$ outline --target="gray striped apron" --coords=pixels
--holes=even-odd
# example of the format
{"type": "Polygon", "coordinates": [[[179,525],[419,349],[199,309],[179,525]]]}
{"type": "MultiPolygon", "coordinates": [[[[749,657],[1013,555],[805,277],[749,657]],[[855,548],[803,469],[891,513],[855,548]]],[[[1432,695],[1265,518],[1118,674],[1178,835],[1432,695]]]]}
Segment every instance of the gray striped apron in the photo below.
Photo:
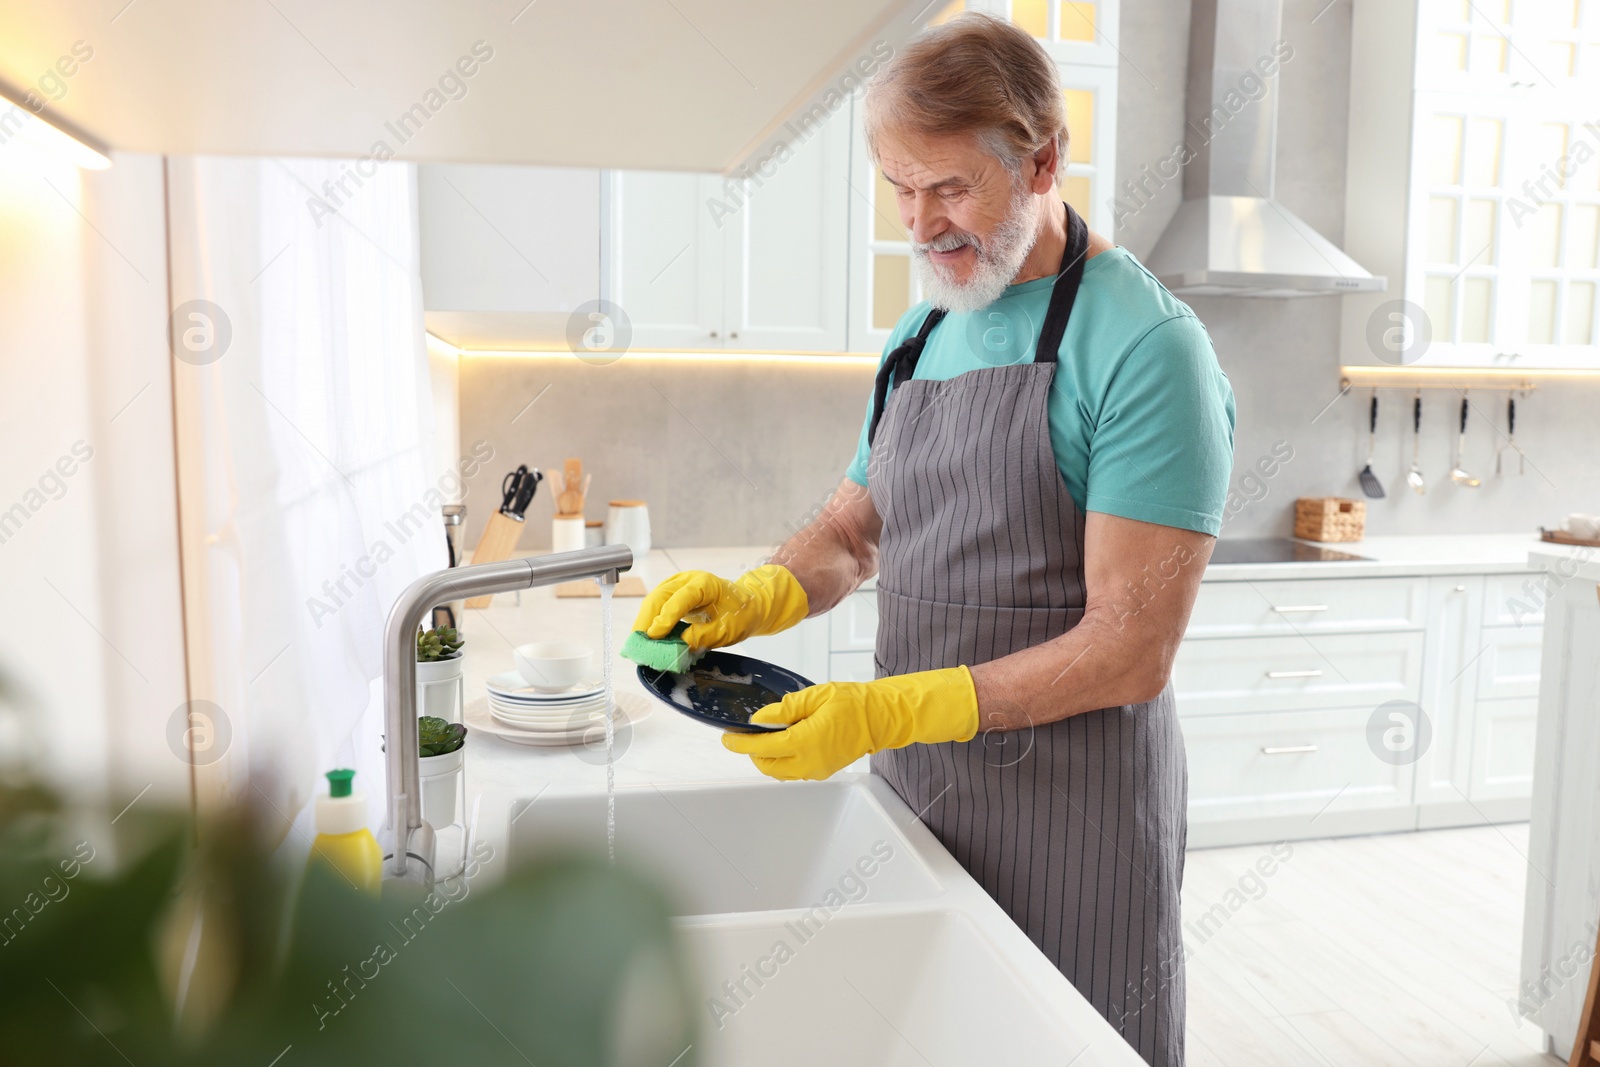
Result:
{"type": "MultiPolygon", "coordinates": [[[[971,741],[912,746],[875,754],[870,764],[1080,992],[1151,1065],[1173,1067],[1183,1064],[1185,1003],[1180,907],[1186,828],[1187,768],[1170,684],[1153,702],[1096,710],[1018,731],[981,733],[971,741]]],[[[878,583],[877,677],[982,663],[1052,640],[1080,622],[1085,609],[1084,519],[1061,478],[1049,436],[1047,410],[1059,346],[1082,274],[1088,229],[1069,207],[1068,244],[1032,362],[979,368],[945,381],[912,380],[916,358],[942,313],[934,311],[915,337],[886,359],[876,397],[869,475],[870,495],[883,522],[878,583]]],[[[1071,687],[1070,668],[1058,684],[1071,687]]]]}

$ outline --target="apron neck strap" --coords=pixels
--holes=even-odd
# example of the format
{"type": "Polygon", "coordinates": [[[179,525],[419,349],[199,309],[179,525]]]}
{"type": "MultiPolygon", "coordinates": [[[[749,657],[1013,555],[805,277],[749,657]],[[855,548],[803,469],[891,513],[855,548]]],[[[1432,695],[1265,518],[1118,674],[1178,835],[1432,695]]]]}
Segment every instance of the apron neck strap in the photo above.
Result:
{"type": "Polygon", "coordinates": [[[1063,203],[1066,215],[1067,238],[1060,269],[1053,287],[1045,320],[1035,346],[1035,363],[1057,363],[1060,345],[1081,284],[1089,242],[1087,224],[1069,204],[1063,203]]]}
{"type": "MultiPolygon", "coordinates": [[[[1053,287],[1046,317],[1035,348],[1035,363],[1056,363],[1061,341],[1081,283],[1088,246],[1088,226],[1071,206],[1063,202],[1067,226],[1067,238],[1060,269],[1053,287]]],[[[880,366],[875,379],[872,414],[868,429],[868,445],[872,444],[885,409],[891,384],[912,379],[928,336],[947,314],[944,309],[934,308],[925,318],[917,334],[908,338],[893,350],[880,366]]]]}
{"type": "Polygon", "coordinates": [[[907,339],[894,349],[879,368],[875,379],[872,414],[868,430],[868,445],[872,444],[880,421],[887,405],[887,400],[892,378],[905,382],[912,378],[927,338],[934,328],[947,315],[944,309],[935,308],[928,314],[917,334],[907,339]]]}

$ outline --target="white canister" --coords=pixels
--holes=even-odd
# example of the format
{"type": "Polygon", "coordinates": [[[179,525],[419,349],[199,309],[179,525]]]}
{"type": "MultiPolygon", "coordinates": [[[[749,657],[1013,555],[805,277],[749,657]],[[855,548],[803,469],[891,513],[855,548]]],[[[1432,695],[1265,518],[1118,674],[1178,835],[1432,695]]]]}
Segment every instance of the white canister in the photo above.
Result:
{"type": "Polygon", "coordinates": [[[437,830],[457,822],[457,803],[465,746],[452,752],[419,759],[422,817],[437,830]]]}
{"type": "Polygon", "coordinates": [[[557,553],[581,550],[585,547],[585,521],[583,515],[558,515],[552,518],[552,550],[557,553]]]}
{"type": "Polygon", "coordinates": [[[1600,539],[1600,515],[1593,515],[1574,513],[1566,517],[1561,524],[1562,530],[1573,537],[1583,540],[1593,540],[1600,539]]]}
{"type": "Polygon", "coordinates": [[[610,545],[622,544],[630,547],[636,561],[641,561],[651,549],[651,531],[647,506],[644,501],[636,500],[610,500],[605,540],[610,545]]]}
{"type": "Polygon", "coordinates": [[[430,662],[416,663],[417,693],[418,716],[434,716],[451,723],[461,723],[464,703],[464,685],[462,671],[463,660],[459,652],[451,658],[430,662]]]}
{"type": "Polygon", "coordinates": [[[585,548],[591,548],[602,547],[605,543],[605,523],[600,520],[586,521],[585,528],[585,548]]]}

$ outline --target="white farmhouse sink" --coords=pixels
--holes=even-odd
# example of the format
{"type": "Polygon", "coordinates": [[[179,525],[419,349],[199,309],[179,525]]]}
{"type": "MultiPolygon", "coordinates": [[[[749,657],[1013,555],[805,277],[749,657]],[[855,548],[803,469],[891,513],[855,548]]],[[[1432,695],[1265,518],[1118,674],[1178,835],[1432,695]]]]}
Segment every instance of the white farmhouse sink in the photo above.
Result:
{"type": "MultiPolygon", "coordinates": [[[[934,898],[941,892],[939,884],[872,793],[841,780],[821,783],[625,789],[616,794],[616,859],[653,879],[667,891],[679,916],[805,908],[819,903],[831,888],[847,901],[892,902],[934,898]]],[[[602,795],[544,796],[512,806],[508,846],[511,864],[560,848],[606,855],[606,798],[602,795]]]]}
{"type": "MultiPolygon", "coordinates": [[[[824,783],[761,783],[619,789],[616,799],[616,858],[658,882],[673,900],[683,943],[700,981],[700,1062],[710,1065],[862,1065],[1071,1064],[1075,1067],[1143,1067],[1143,1061],[1021,932],[879,777],[846,774],[824,783]]],[[[554,790],[510,805],[506,841],[510,865],[559,850],[606,854],[606,799],[592,792],[559,794],[554,790]]]]}
{"type": "Polygon", "coordinates": [[[1072,1034],[1034,994],[970,920],[959,912],[929,911],[877,915],[846,909],[808,932],[774,921],[733,924],[685,924],[681,932],[702,980],[700,1064],[709,1067],[761,1064],[765,1067],[898,1067],[988,1064],[1071,1064],[1092,1040],[1122,1045],[1121,1038],[1072,1034]]]}

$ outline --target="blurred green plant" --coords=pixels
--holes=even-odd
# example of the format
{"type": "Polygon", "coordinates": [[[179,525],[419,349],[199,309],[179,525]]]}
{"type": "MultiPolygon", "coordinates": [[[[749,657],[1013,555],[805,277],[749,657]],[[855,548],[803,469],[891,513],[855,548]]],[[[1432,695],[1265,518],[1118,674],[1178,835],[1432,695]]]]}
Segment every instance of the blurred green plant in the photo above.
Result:
{"type": "Polygon", "coordinates": [[[459,723],[450,723],[442,718],[431,716],[422,716],[418,718],[419,728],[419,751],[422,758],[446,754],[457,750],[464,744],[467,733],[467,726],[459,723]]]}
{"type": "Polygon", "coordinates": [[[457,629],[447,626],[426,630],[419,629],[417,641],[417,662],[435,662],[453,658],[458,654],[464,642],[457,629]]]}
{"type": "Polygon", "coordinates": [[[0,777],[0,1064],[128,1067],[236,1064],[323,1067],[463,1063],[550,1067],[687,1067],[697,1060],[691,985],[660,892],[632,874],[586,858],[549,856],[530,866],[502,871],[493,850],[480,841],[465,872],[425,894],[390,883],[379,899],[358,891],[325,865],[284,859],[267,813],[245,807],[197,827],[186,815],[142,806],[117,814],[80,808],[13,774],[0,777]]]}

